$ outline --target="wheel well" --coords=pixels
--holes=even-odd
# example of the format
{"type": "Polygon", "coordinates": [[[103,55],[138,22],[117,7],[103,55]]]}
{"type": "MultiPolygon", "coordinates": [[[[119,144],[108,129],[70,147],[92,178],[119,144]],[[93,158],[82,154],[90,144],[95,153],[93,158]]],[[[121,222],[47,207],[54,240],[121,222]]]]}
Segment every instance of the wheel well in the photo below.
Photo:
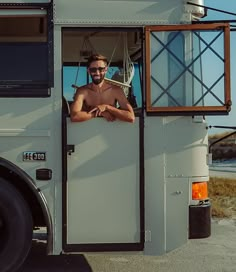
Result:
{"type": "Polygon", "coordinates": [[[3,166],[0,166],[0,174],[2,178],[3,178],[13,185],[21,194],[27,203],[31,211],[33,222],[34,227],[39,227],[46,226],[46,224],[42,209],[39,202],[34,194],[23,178],[16,174],[15,172],[8,169],[3,166]]]}

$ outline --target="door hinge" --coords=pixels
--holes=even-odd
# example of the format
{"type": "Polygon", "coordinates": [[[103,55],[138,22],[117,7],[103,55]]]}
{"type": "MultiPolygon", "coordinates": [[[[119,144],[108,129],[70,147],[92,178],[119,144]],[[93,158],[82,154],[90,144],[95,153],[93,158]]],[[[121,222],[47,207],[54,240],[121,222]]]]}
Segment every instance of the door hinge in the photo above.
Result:
{"type": "Polygon", "coordinates": [[[149,230],[145,230],[145,238],[144,236],[145,242],[151,242],[151,231],[149,230]]]}

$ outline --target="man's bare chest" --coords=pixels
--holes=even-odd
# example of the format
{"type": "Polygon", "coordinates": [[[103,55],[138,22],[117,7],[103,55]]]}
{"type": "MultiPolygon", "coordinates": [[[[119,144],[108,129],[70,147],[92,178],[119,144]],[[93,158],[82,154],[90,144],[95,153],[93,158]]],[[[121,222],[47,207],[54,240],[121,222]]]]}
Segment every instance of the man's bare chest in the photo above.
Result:
{"type": "Polygon", "coordinates": [[[108,90],[110,91],[100,92],[90,91],[85,100],[87,106],[95,106],[103,104],[115,105],[116,100],[114,94],[112,94],[112,91],[108,90]]]}

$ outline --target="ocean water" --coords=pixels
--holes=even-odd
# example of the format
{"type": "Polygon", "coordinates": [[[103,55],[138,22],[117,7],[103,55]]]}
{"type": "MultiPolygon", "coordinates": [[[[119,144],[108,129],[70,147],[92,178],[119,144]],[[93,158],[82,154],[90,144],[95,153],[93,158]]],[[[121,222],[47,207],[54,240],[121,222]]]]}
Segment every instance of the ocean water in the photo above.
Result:
{"type": "Polygon", "coordinates": [[[236,174],[236,159],[232,159],[232,160],[217,161],[213,161],[211,165],[209,165],[209,169],[215,171],[233,172],[235,172],[236,174]]]}

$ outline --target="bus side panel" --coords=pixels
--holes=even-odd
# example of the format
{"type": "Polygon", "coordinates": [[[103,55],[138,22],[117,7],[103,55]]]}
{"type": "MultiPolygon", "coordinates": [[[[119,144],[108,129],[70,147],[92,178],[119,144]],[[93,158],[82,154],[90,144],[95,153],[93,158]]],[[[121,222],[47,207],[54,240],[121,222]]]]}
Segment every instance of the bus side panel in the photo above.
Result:
{"type": "Polygon", "coordinates": [[[163,148],[163,142],[164,138],[163,129],[163,119],[161,118],[145,117],[144,144],[145,168],[145,229],[146,233],[145,242],[145,254],[150,254],[159,255],[164,254],[166,250],[165,247],[166,241],[165,234],[166,236],[165,219],[165,182],[164,184],[165,176],[164,170],[165,168],[165,164],[163,148]]]}
{"type": "Polygon", "coordinates": [[[207,146],[206,135],[206,124],[202,123],[194,123],[192,117],[146,117],[145,122],[145,222],[146,237],[145,248],[145,254],[163,254],[180,246],[187,242],[188,236],[188,216],[189,203],[191,196],[190,183],[191,177],[208,177],[208,167],[206,161],[207,146]]]}
{"type": "Polygon", "coordinates": [[[117,24],[122,25],[127,24],[130,26],[134,24],[136,25],[160,24],[173,23],[179,23],[182,17],[184,4],[182,0],[169,0],[167,5],[167,1],[161,1],[155,2],[142,0],[144,1],[99,1],[95,0],[85,1],[80,1],[78,6],[78,0],[57,0],[55,3],[55,19],[56,23],[77,23],[89,25],[97,25],[102,24],[113,25],[117,24]]]}
{"type": "Polygon", "coordinates": [[[196,123],[192,117],[166,117],[165,120],[164,132],[165,134],[165,143],[166,165],[166,177],[197,177],[208,176],[209,174],[207,162],[208,144],[207,130],[207,126],[204,121],[200,123],[196,123]]]}

